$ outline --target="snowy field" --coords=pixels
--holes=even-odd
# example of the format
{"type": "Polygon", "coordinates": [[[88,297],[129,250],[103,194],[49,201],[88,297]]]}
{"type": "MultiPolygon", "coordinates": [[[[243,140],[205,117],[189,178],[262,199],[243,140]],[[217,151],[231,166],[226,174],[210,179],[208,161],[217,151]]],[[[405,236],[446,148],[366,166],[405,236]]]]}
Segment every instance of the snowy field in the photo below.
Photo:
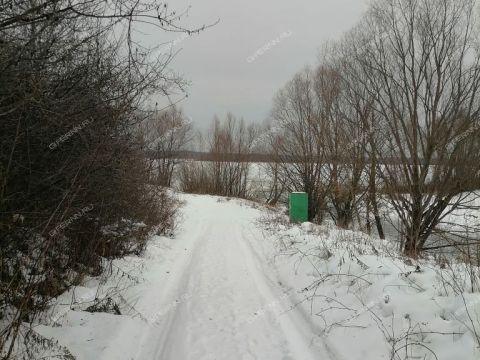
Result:
{"type": "Polygon", "coordinates": [[[388,244],[359,233],[339,230],[331,226],[289,225],[284,216],[247,202],[207,196],[180,195],[185,202],[181,223],[174,238],[154,237],[144,255],[115,261],[111,269],[114,276],[104,279],[87,279],[83,286],[73,289],[56,299],[51,311],[34,329],[48,344],[49,350],[39,349],[41,356],[80,360],[101,359],[175,360],[254,359],[310,360],[405,359],[473,360],[480,358],[477,335],[480,328],[480,294],[470,292],[466,268],[460,264],[438,265],[433,261],[414,262],[398,257],[388,244]],[[111,298],[121,314],[82,311],[92,305],[95,298],[111,298]]]}

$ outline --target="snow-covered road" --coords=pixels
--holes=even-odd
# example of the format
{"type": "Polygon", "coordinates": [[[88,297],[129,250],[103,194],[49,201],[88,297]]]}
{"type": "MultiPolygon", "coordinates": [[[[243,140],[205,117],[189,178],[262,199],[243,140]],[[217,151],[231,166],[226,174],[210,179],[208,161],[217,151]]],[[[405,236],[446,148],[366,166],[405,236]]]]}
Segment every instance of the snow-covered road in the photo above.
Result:
{"type": "Polygon", "coordinates": [[[39,326],[35,329],[45,337],[58,339],[59,345],[67,348],[79,360],[95,359],[112,360],[216,360],[293,360],[334,359],[325,350],[323,342],[311,327],[310,317],[302,314],[293,304],[295,291],[282,284],[271,263],[273,251],[265,251],[267,242],[257,220],[266,213],[239,201],[207,196],[181,195],[186,204],[182,207],[182,217],[174,239],[154,237],[142,257],[133,256],[117,260],[114,265],[119,271],[103,285],[104,296],[109,296],[109,288],[114,289],[113,297],[120,300],[122,315],[69,310],[71,301],[85,304],[97,297],[99,279],[93,279],[59,297],[52,319],[61,326],[39,326]],[[118,287],[124,288],[118,295],[118,287]],[[137,281],[129,280],[132,275],[137,281]],[[128,273],[127,279],[121,273],[128,273]]]}
{"type": "Polygon", "coordinates": [[[140,301],[158,303],[157,295],[163,298],[167,311],[162,310],[162,305],[157,310],[150,304],[149,317],[155,323],[140,337],[138,359],[184,360],[219,359],[321,359],[312,344],[313,333],[295,310],[280,314],[281,309],[288,306],[288,296],[264,266],[267,262],[252,246],[252,242],[261,240],[255,228],[255,220],[258,215],[257,211],[234,202],[219,201],[215,198],[189,196],[183,211],[184,217],[176,244],[184,248],[172,264],[168,279],[162,276],[151,280],[151,291],[144,294],[140,301]],[[161,316],[155,316],[155,310],[161,312],[161,316]]]}
{"type": "Polygon", "coordinates": [[[475,334],[468,326],[469,314],[480,314],[478,293],[465,293],[461,296],[443,291],[441,280],[450,275],[445,269],[440,277],[436,266],[425,261],[415,264],[406,264],[402,258],[392,257],[389,244],[369,237],[365,234],[310,224],[295,226],[269,219],[265,208],[256,209],[245,202],[208,196],[180,195],[185,202],[179,227],[173,239],[159,236],[152,238],[144,255],[115,259],[113,274],[105,279],[91,278],[59,297],[47,325],[39,325],[34,328],[41,336],[58,342],[58,351],[68,351],[79,360],[278,360],[353,360],[390,358],[392,353],[409,349],[409,358],[450,360],[479,358],[475,334]],[[105,299],[110,297],[119,305],[123,315],[83,311],[97,298],[105,299]]]}

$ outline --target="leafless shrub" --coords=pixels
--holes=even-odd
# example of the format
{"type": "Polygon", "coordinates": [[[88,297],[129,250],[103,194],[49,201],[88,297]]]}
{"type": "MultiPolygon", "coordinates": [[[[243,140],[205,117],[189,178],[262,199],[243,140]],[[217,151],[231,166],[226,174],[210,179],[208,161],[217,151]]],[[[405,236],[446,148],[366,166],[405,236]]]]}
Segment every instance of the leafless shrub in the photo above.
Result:
{"type": "Polygon", "coordinates": [[[147,144],[153,163],[153,183],[168,187],[172,186],[172,181],[174,177],[174,173],[179,163],[178,155],[180,151],[185,150],[187,145],[192,141],[192,125],[189,119],[185,116],[181,110],[174,106],[157,114],[152,115],[152,118],[145,121],[144,132],[147,144]]]}
{"type": "Polygon", "coordinates": [[[250,161],[248,155],[252,153],[258,133],[257,129],[254,125],[246,126],[243,120],[236,119],[232,114],[228,114],[224,122],[220,122],[219,118],[214,120],[211,132],[206,142],[212,160],[207,162],[187,162],[183,164],[180,174],[181,189],[186,192],[199,193],[245,198],[249,198],[249,190],[248,185],[250,165],[250,161]]]}
{"type": "Polygon", "coordinates": [[[182,14],[171,12],[167,6],[153,6],[151,2],[124,0],[109,2],[99,0],[77,1],[64,0],[46,1],[21,1],[5,0],[0,6],[0,284],[0,352],[2,359],[11,359],[22,339],[28,338],[28,324],[33,323],[50,299],[80,281],[86,274],[99,274],[102,270],[102,258],[111,258],[142,250],[151,231],[168,232],[172,225],[178,204],[166,190],[149,186],[150,164],[145,158],[146,140],[138,130],[146,115],[143,105],[146,96],[156,92],[167,94],[174,89],[183,87],[183,80],[166,69],[172,58],[170,54],[161,54],[151,59],[151,49],[145,49],[135,39],[132,29],[137,20],[158,28],[189,32],[176,25],[182,14]],[[125,27],[125,37],[118,37],[116,31],[125,27]]]}

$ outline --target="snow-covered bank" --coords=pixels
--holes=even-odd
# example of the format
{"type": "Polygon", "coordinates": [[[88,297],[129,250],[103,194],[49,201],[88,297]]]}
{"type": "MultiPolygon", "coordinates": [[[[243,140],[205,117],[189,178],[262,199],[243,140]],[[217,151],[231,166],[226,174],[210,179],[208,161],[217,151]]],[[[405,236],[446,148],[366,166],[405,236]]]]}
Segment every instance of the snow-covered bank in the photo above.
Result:
{"type": "Polygon", "coordinates": [[[265,249],[264,253],[276,253],[274,265],[278,270],[279,277],[284,284],[295,288],[294,297],[298,309],[311,318],[317,334],[322,337],[334,354],[333,359],[420,359],[463,360],[479,358],[480,304],[478,268],[473,268],[477,275],[473,294],[469,273],[472,269],[463,264],[430,260],[413,261],[398,255],[392,243],[371,238],[363,233],[341,230],[332,226],[318,226],[306,223],[300,226],[290,226],[282,215],[272,215],[261,220],[266,226],[267,247],[273,244],[275,249],[265,249]]]}
{"type": "Polygon", "coordinates": [[[185,202],[182,223],[174,239],[155,237],[142,257],[131,257],[115,261],[112,270],[113,276],[105,280],[98,291],[99,279],[89,279],[83,286],[62,295],[50,315],[50,320],[34,327],[35,331],[65,348],[78,359],[160,359],[164,360],[215,359],[353,360],[358,359],[397,359],[478,359],[480,355],[474,332],[480,330],[480,294],[460,291],[459,286],[467,278],[465,269],[451,264],[438,265],[433,261],[412,262],[397,255],[387,242],[372,239],[360,233],[339,230],[332,226],[289,225],[282,215],[243,201],[206,196],[182,195],[185,202]],[[84,312],[96,297],[112,299],[123,315],[84,312]]]}
{"type": "MultiPolygon", "coordinates": [[[[55,319],[58,326],[36,326],[35,330],[44,337],[55,339],[78,359],[255,359],[316,359],[324,356],[324,350],[310,343],[315,336],[308,324],[296,311],[281,317],[264,313],[264,307],[286,298],[283,289],[271,275],[263,272],[262,259],[257,258],[249,244],[259,240],[253,234],[261,232],[254,223],[263,213],[239,202],[212,197],[186,195],[183,222],[175,239],[154,238],[143,258],[130,258],[117,261],[113,264],[121,272],[102,287],[104,293],[112,292],[111,288],[118,284],[126,289],[110,296],[119,304],[122,315],[84,312],[57,306],[55,319]]],[[[94,299],[98,280],[90,280],[84,287],[75,289],[74,299],[79,303],[94,299]]],[[[58,300],[61,304],[70,304],[73,291],[58,300]]]]}

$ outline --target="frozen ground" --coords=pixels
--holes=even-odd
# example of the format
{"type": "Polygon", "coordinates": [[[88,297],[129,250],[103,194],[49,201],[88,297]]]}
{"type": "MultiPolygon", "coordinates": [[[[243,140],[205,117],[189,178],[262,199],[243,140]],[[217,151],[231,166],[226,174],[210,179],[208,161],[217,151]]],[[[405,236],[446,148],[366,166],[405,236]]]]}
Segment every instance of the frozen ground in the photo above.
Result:
{"type": "Polygon", "coordinates": [[[437,269],[432,262],[410,263],[392,253],[388,245],[358,233],[343,231],[327,226],[320,227],[309,224],[289,226],[281,216],[261,208],[256,209],[244,202],[205,196],[181,195],[185,201],[182,222],[174,239],[159,237],[153,239],[144,255],[115,261],[112,270],[114,275],[106,280],[89,278],[85,285],[60,296],[44,324],[35,326],[35,331],[44,337],[58,342],[58,348],[68,348],[70,353],[78,359],[210,360],[262,359],[305,360],[410,359],[471,360],[480,358],[475,336],[480,327],[480,300],[478,292],[459,291],[458,286],[468,278],[461,265],[450,271],[437,269]],[[110,296],[120,307],[122,315],[82,312],[95,297],[110,296]],[[460,284],[452,285],[453,281],[447,277],[459,273],[460,284]]]}
{"type": "MultiPolygon", "coordinates": [[[[40,326],[36,330],[46,337],[54,337],[78,359],[159,359],[166,360],[197,359],[319,359],[324,350],[313,342],[314,334],[307,321],[296,311],[289,312],[284,316],[278,317],[271,313],[263,313],[264,306],[285,299],[284,289],[278,284],[273,274],[269,274],[261,264],[264,260],[251,248],[251,243],[257,240],[252,228],[259,212],[234,201],[228,202],[211,197],[186,196],[182,225],[175,239],[158,238],[153,241],[147,252],[141,281],[125,291],[124,300],[135,307],[136,318],[105,314],[68,311],[60,321],[60,327],[40,326]]],[[[91,295],[87,288],[78,288],[76,298],[84,296],[85,301],[91,295]]],[[[133,264],[118,264],[121,269],[133,264]]],[[[70,297],[65,293],[65,301],[70,297]]]]}

